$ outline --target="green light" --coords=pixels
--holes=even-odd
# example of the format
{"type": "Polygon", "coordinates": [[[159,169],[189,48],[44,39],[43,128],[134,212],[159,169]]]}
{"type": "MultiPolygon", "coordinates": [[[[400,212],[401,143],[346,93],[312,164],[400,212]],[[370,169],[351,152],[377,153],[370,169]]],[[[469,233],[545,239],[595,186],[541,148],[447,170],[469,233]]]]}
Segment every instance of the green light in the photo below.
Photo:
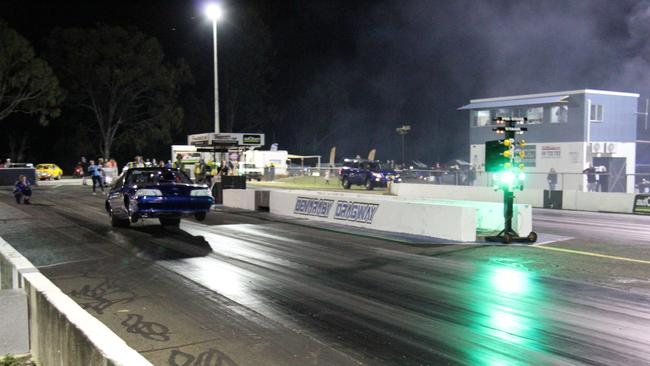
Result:
{"type": "Polygon", "coordinates": [[[503,293],[518,294],[525,293],[529,284],[528,274],[525,272],[510,268],[504,268],[502,267],[495,270],[492,277],[492,283],[494,288],[498,291],[503,293]]]}
{"type": "Polygon", "coordinates": [[[519,173],[518,176],[518,180],[522,181],[525,180],[526,175],[524,174],[526,173],[519,173]]]}
{"type": "Polygon", "coordinates": [[[515,178],[513,173],[508,171],[507,171],[503,173],[502,177],[502,181],[507,184],[511,184],[515,178]]]}

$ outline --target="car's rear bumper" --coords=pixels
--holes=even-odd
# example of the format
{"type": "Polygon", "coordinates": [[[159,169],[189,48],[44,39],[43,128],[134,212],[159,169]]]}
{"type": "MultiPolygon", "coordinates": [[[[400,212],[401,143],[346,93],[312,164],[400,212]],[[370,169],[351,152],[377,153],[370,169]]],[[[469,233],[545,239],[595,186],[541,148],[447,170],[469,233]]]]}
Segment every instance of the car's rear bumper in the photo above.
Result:
{"type": "Polygon", "coordinates": [[[210,197],[146,197],[140,197],[131,204],[134,205],[132,212],[142,217],[176,217],[209,212],[211,207],[215,201],[210,197]]]}

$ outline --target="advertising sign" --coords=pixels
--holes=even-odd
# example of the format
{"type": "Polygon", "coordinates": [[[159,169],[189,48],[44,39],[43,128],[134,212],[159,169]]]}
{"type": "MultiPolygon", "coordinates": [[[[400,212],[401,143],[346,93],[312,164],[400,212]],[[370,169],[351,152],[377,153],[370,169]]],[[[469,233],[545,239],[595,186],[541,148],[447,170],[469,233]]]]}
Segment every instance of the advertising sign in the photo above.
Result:
{"type": "Polygon", "coordinates": [[[293,213],[301,215],[321,217],[331,219],[357,222],[367,224],[372,224],[374,218],[379,208],[379,204],[341,200],[322,199],[305,197],[297,197],[295,203],[293,213]]]}
{"type": "Polygon", "coordinates": [[[561,158],[561,147],[559,146],[555,146],[543,145],[545,146],[541,146],[541,157],[542,159],[555,158],[561,158]]]}

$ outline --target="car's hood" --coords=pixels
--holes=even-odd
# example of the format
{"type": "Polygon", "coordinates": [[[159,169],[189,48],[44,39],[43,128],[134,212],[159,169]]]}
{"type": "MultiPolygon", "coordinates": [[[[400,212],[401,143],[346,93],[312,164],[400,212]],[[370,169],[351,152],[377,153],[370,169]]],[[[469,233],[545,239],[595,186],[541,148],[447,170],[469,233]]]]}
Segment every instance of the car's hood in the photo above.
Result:
{"type": "Polygon", "coordinates": [[[387,170],[383,169],[378,171],[372,171],[375,173],[380,173],[384,175],[396,175],[397,173],[396,171],[392,170],[387,170]]]}

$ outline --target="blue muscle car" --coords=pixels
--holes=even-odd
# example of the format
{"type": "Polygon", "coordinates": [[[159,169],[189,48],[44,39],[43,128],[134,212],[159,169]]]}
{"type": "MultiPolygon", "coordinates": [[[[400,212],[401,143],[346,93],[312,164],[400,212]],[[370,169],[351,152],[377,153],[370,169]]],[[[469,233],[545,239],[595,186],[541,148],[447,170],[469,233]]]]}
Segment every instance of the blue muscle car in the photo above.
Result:
{"type": "Polygon", "coordinates": [[[141,218],[158,218],[163,226],[178,226],[182,216],[192,215],[198,220],[204,220],[214,202],[213,198],[207,185],[195,185],[185,173],[177,169],[163,168],[132,168],[123,173],[114,183],[105,202],[105,207],[111,219],[111,223],[113,227],[126,226],[136,222],[141,218]]]}

